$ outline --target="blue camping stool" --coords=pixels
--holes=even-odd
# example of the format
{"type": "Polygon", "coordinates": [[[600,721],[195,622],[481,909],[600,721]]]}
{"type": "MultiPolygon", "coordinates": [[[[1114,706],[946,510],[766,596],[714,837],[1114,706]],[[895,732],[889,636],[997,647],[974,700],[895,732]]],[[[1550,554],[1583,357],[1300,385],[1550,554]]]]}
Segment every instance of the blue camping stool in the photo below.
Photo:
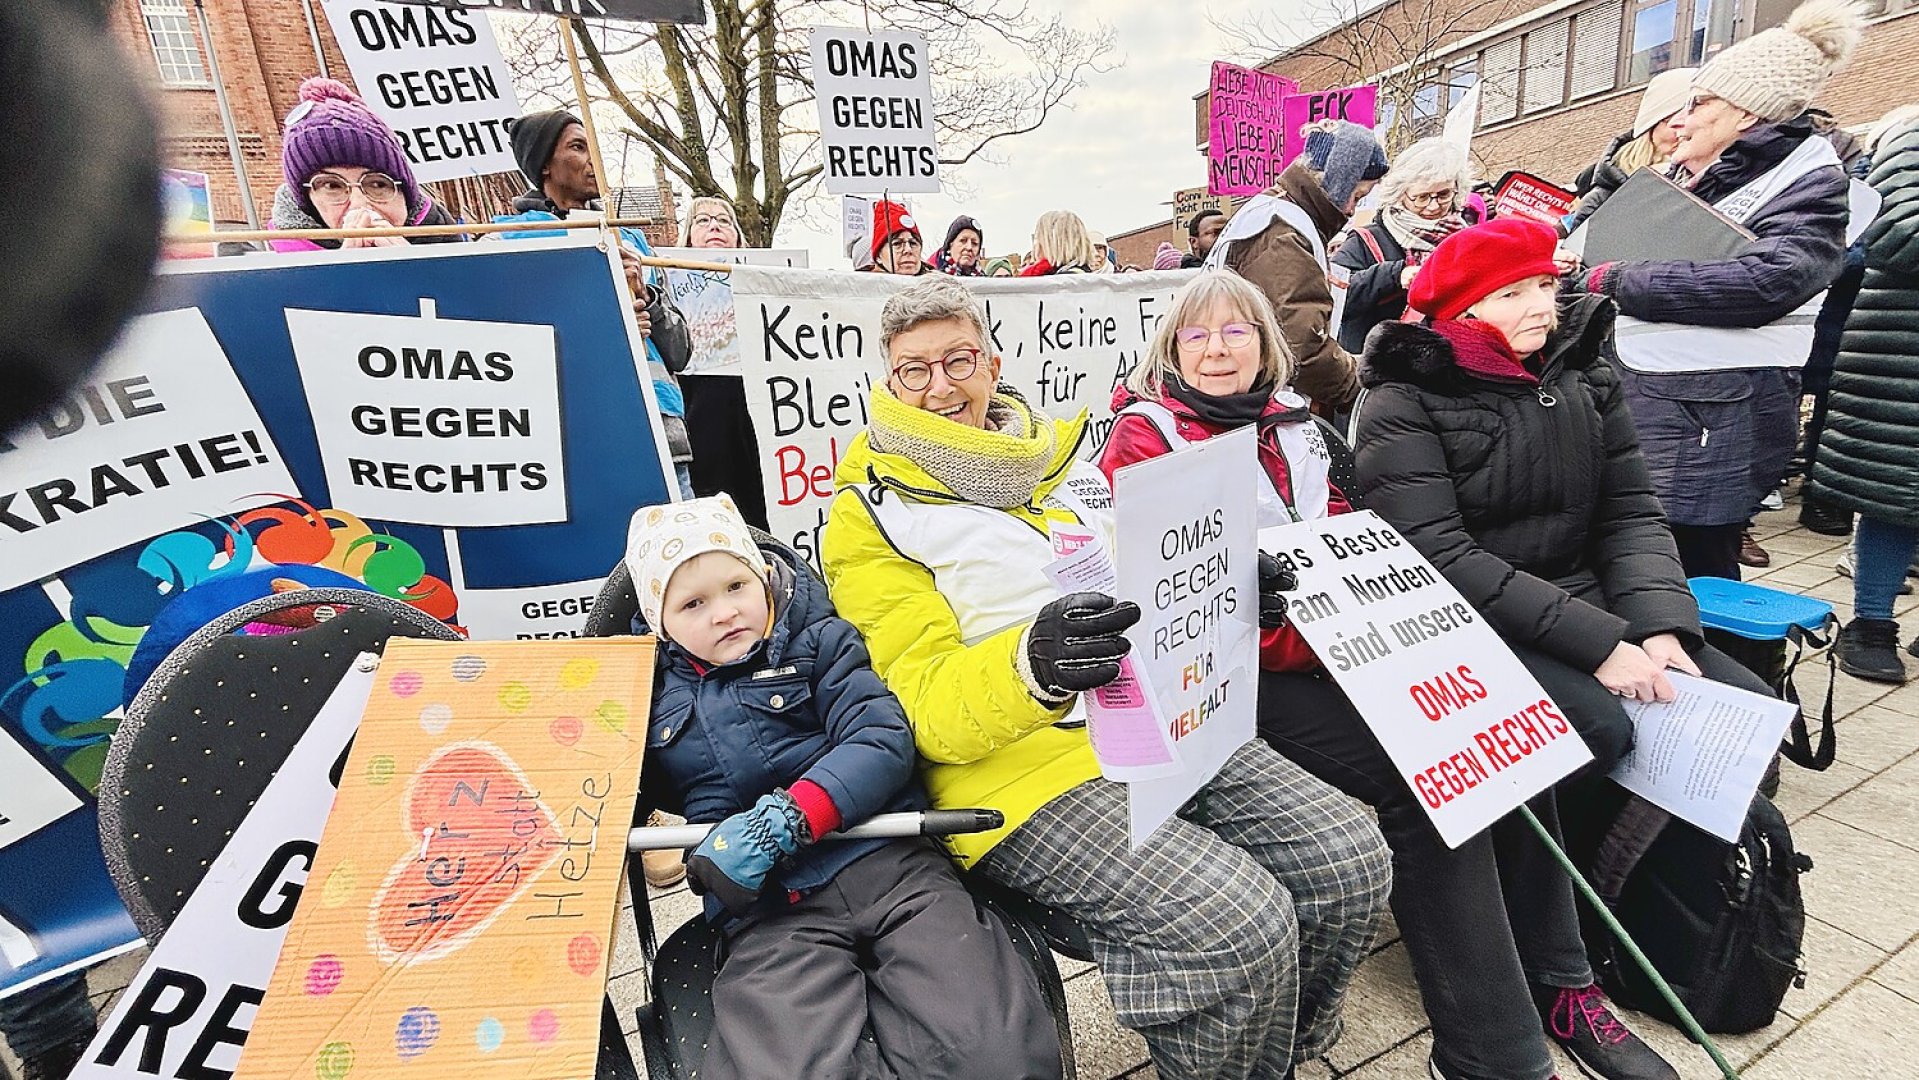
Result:
{"type": "Polygon", "coordinates": [[[1741,581],[1699,576],[1688,583],[1696,599],[1708,643],[1729,655],[1763,679],[1782,699],[1797,705],[1801,703],[1792,675],[1808,651],[1825,652],[1828,680],[1818,747],[1814,747],[1803,709],[1795,717],[1780,753],[1797,765],[1818,772],[1830,767],[1835,753],[1833,706],[1836,669],[1832,648],[1840,624],[1830,602],[1741,581]]]}

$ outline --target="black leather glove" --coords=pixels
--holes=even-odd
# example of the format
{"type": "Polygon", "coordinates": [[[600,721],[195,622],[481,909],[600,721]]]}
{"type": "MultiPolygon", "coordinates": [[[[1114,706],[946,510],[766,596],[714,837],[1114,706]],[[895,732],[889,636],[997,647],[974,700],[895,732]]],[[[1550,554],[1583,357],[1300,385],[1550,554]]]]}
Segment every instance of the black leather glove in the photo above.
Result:
{"type": "Polygon", "coordinates": [[[1297,576],[1275,557],[1262,551],[1258,556],[1259,626],[1265,630],[1277,629],[1286,623],[1286,600],[1283,594],[1298,589],[1297,576]]]}
{"type": "Polygon", "coordinates": [[[1042,608],[1027,635],[1027,654],[1035,682],[1052,696],[1060,698],[1104,686],[1118,677],[1120,661],[1127,655],[1131,644],[1122,634],[1139,620],[1141,613],[1137,605],[1096,592],[1079,592],[1057,599],[1042,608]]]}

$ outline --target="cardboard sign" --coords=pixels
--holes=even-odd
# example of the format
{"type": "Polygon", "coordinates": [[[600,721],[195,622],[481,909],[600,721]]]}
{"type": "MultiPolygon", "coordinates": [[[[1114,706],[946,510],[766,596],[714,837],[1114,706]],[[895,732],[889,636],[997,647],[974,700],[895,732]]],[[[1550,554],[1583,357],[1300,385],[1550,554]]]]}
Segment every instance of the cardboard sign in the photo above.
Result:
{"type": "Polygon", "coordinates": [[[1283,105],[1284,146],[1283,164],[1288,165],[1303,152],[1305,144],[1304,127],[1325,120],[1345,120],[1370,129],[1377,124],[1377,87],[1369,84],[1288,96],[1283,105]]]}
{"type": "Polygon", "coordinates": [[[541,14],[569,18],[587,18],[699,25],[706,21],[703,0],[392,0],[396,3],[424,4],[494,10],[519,14],[541,14]]]}
{"type": "Polygon", "coordinates": [[[308,872],[335,795],[335,768],[353,737],[372,687],[379,656],[368,653],[341,680],[138,973],[122,994],[70,1080],[157,1078],[161,1080],[197,1080],[212,1075],[229,1075],[245,1042],[293,915],[305,892],[308,872]]]}
{"type": "Polygon", "coordinates": [[[1370,727],[1449,846],[1456,847],[1591,759],[1590,751],[1556,705],[1490,626],[1412,545],[1373,512],[1351,513],[1260,531],[1258,546],[1291,568],[1299,578],[1288,616],[1370,727]]]}
{"type": "Polygon", "coordinates": [[[1259,648],[1255,494],[1262,483],[1253,426],[1248,427],[1118,470],[1113,485],[1118,546],[1119,596],[1139,603],[1144,616],[1127,635],[1133,646],[1130,659],[1141,670],[1174,746],[1180,769],[1174,775],[1129,783],[1131,834],[1136,848],[1218,773],[1231,754],[1255,737],[1259,648]]]}
{"type": "Polygon", "coordinates": [[[1281,170],[1283,99],[1297,92],[1298,84],[1288,78],[1219,61],[1213,62],[1209,89],[1208,194],[1229,196],[1254,194],[1270,186],[1281,170]]]}
{"type": "Polygon", "coordinates": [[[510,128],[522,113],[512,78],[484,12],[388,3],[378,0],[325,0],[325,11],[346,62],[367,104],[393,129],[418,180],[422,183],[517,170],[510,143],[510,128]]]}
{"type": "Polygon", "coordinates": [[[403,1066],[470,1080],[565,1080],[593,1075],[608,957],[649,714],[654,642],[650,637],[561,642],[426,642],[396,639],[388,645],[310,875],[319,896],[297,908],[236,1075],[239,1080],[395,1075],[403,1066]]]}
{"type": "Polygon", "coordinates": [[[1576,203],[1576,194],[1527,173],[1512,171],[1504,175],[1494,191],[1493,214],[1498,217],[1519,216],[1557,227],[1565,216],[1572,212],[1576,203]]]}
{"type": "Polygon", "coordinates": [[[123,545],[128,532],[146,535],[274,501],[295,487],[285,462],[201,311],[191,308],[140,317],[89,378],[34,422],[0,439],[0,571],[0,590],[21,586],[123,545]]]}
{"type": "Polygon", "coordinates": [[[940,190],[936,132],[927,41],[923,35],[906,31],[865,32],[847,28],[817,27],[810,34],[811,64],[825,167],[825,188],[830,194],[936,192],[940,190]]]}
{"type": "Polygon", "coordinates": [[[1215,210],[1231,216],[1233,198],[1228,196],[1212,195],[1203,186],[1176,191],[1173,198],[1174,212],[1173,224],[1176,232],[1185,233],[1194,217],[1207,210],[1215,210]]]}
{"type": "MultiPolygon", "coordinates": [[[[866,399],[875,380],[883,380],[887,369],[876,332],[886,298],[916,281],[910,277],[741,266],[731,276],[741,340],[746,397],[759,444],[772,534],[818,565],[818,541],[833,494],[833,470],[844,449],[867,424],[866,399]]],[[[1094,458],[1110,430],[1112,390],[1144,353],[1174,292],[1192,277],[1190,270],[1104,275],[1076,274],[1029,278],[957,278],[981,298],[988,314],[991,348],[1002,357],[1002,380],[1017,386],[1033,406],[1062,419],[1087,409],[1095,419],[1083,455],[1094,458]]]]}
{"type": "MultiPolygon", "coordinates": [[[[692,358],[681,375],[739,375],[740,351],[730,273],[667,268],[664,272],[667,290],[686,321],[692,344],[692,358]]],[[[810,257],[804,249],[713,248],[665,248],[655,250],[661,258],[745,265],[761,265],[806,268],[810,257]]]]}

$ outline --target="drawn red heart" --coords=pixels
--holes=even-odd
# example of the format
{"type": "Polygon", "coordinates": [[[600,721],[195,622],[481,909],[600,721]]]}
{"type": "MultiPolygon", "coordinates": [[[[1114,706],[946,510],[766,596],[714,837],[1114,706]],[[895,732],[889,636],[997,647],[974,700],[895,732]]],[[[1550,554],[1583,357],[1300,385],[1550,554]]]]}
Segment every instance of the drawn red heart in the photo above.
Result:
{"type": "Polygon", "coordinates": [[[556,818],[518,766],[498,746],[470,740],[445,746],[421,764],[409,782],[402,825],[415,847],[391,869],[373,901],[371,941],[384,962],[416,962],[445,956],[465,946],[538,878],[564,850],[556,818]]]}

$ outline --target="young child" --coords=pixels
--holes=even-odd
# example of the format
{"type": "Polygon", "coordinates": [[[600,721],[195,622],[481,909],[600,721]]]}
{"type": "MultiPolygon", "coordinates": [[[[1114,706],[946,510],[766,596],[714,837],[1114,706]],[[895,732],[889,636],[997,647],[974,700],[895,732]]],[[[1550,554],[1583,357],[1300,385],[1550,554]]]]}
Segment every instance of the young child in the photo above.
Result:
{"type": "Polygon", "coordinates": [[[922,838],[815,842],[829,832],[880,813],[927,806],[914,775],[915,747],[901,706],[873,671],[860,634],[835,614],[823,583],[784,545],[755,541],[728,496],[641,509],[631,522],[626,555],[644,622],[662,638],[641,798],[717,826],[687,861],[688,880],[727,939],[724,960],[714,985],[714,1028],[701,1075],[714,1079],[864,1076],[1049,1078],[1061,1075],[1058,1036],[1034,980],[997,921],[979,908],[938,846],[922,838]],[[880,1060],[860,1036],[870,1026],[880,1060]]]}

